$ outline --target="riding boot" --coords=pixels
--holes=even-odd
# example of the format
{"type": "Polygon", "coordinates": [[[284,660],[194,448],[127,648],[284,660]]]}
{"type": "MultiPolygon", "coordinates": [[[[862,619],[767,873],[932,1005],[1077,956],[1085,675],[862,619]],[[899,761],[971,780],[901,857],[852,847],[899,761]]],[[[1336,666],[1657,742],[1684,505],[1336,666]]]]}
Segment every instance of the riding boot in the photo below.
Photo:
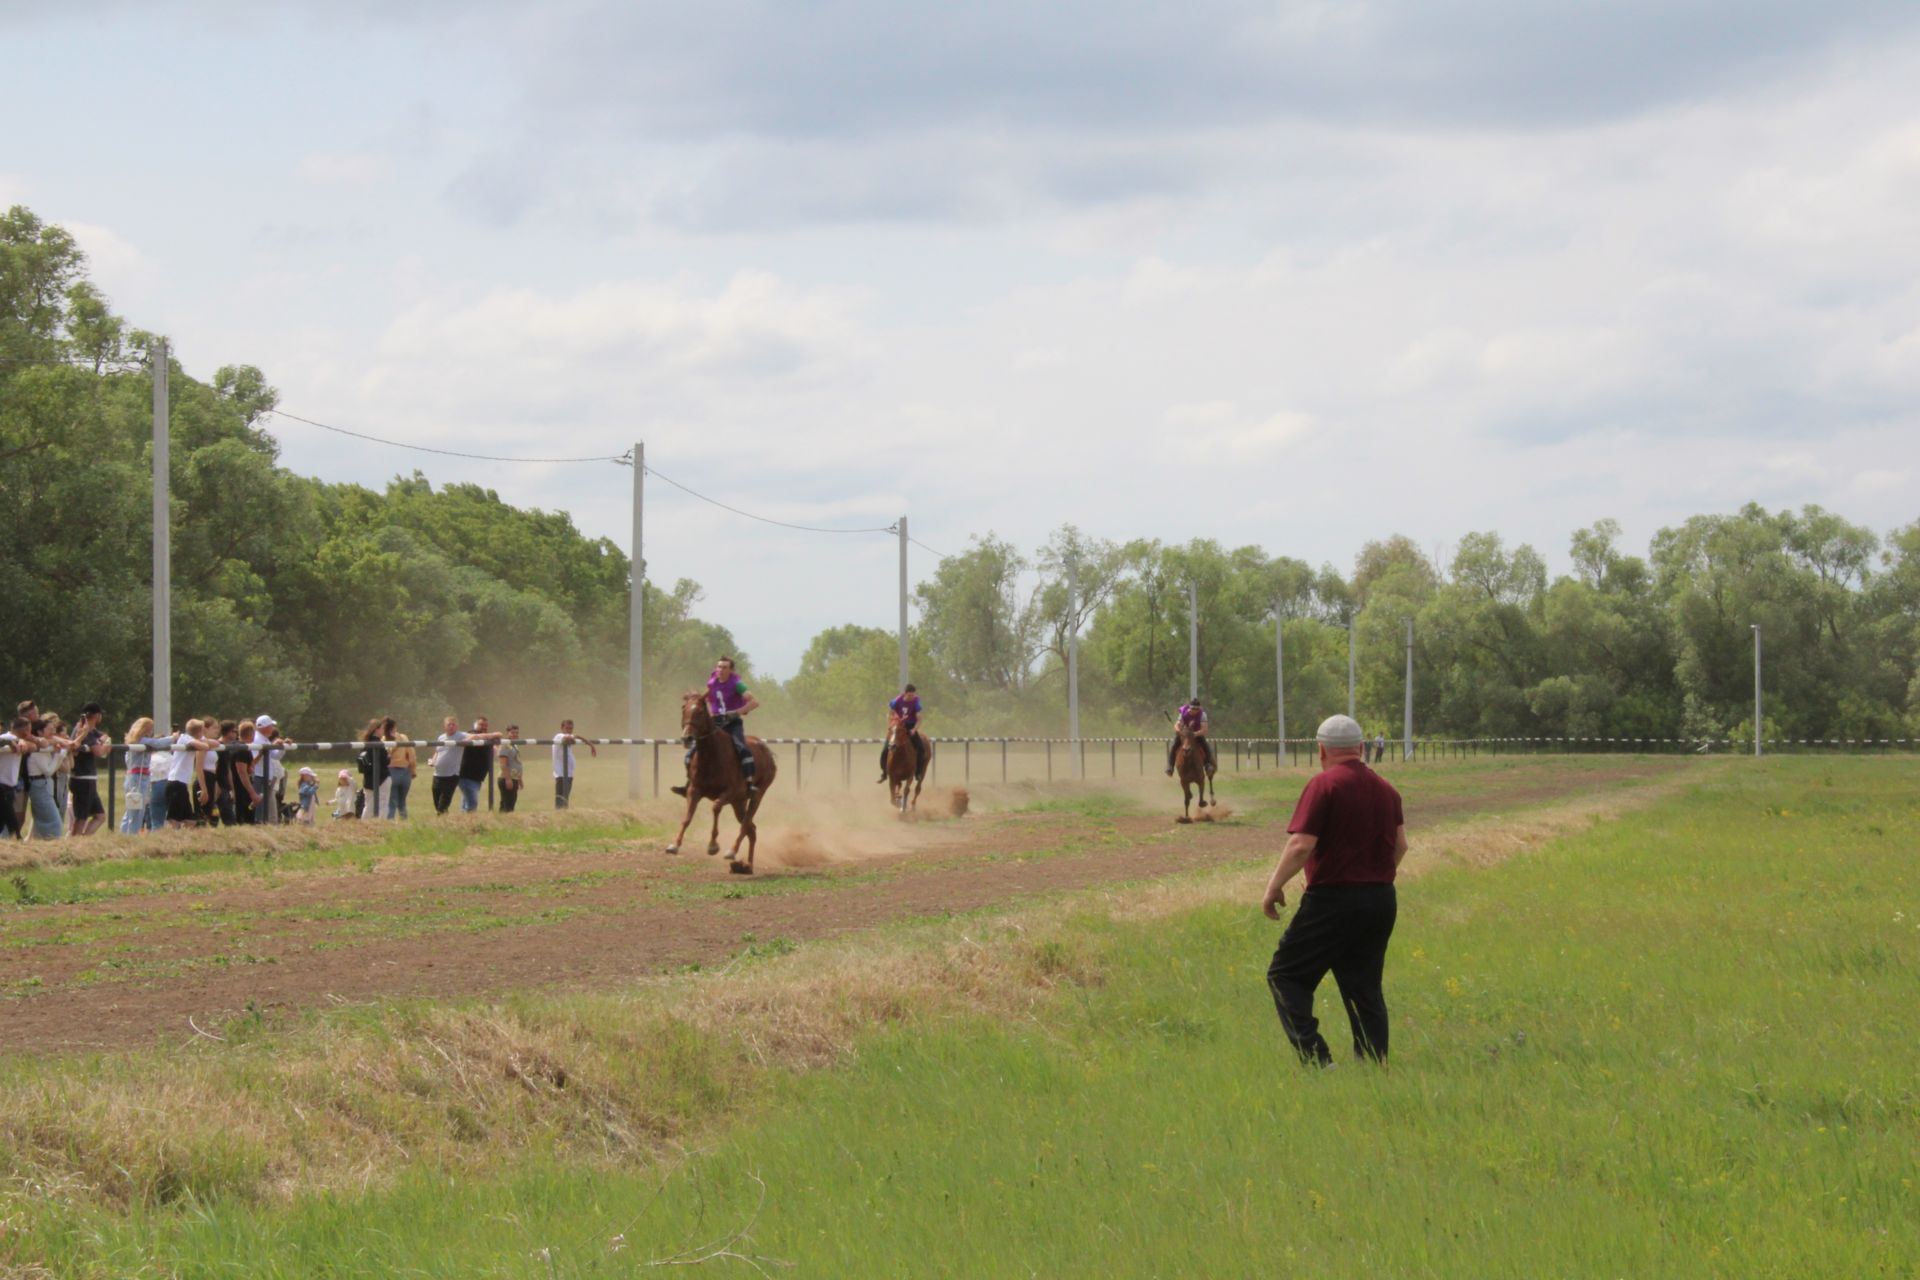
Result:
{"type": "Polygon", "coordinates": [[[877,783],[886,783],[888,779],[888,760],[891,744],[883,746],[880,758],[880,775],[877,783]]]}
{"type": "Polygon", "coordinates": [[[1170,777],[1174,775],[1174,757],[1178,744],[1178,738],[1170,745],[1167,754],[1167,760],[1166,775],[1170,777]]]}

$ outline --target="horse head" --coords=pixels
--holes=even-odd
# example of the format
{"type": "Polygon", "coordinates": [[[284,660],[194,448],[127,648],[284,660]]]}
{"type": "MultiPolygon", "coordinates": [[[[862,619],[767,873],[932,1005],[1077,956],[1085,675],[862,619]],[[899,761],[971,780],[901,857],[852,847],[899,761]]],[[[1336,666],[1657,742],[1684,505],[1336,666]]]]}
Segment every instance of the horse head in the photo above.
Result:
{"type": "Polygon", "coordinates": [[[713,721],[706,704],[704,692],[695,690],[683,692],[682,709],[682,738],[689,746],[713,731],[713,721]]]}

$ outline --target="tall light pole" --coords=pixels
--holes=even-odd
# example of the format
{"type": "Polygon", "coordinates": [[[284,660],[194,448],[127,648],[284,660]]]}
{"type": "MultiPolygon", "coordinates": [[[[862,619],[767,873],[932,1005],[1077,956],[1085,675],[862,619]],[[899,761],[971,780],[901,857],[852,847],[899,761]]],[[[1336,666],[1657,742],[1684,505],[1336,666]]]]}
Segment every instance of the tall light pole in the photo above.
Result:
{"type": "Polygon", "coordinates": [[[169,393],[170,351],[167,339],[158,338],[152,351],[153,388],[152,579],[152,653],[154,714],[157,734],[171,731],[170,564],[170,430],[169,393]]]}
{"type": "MultiPolygon", "coordinates": [[[[638,740],[644,736],[643,697],[643,638],[645,569],[643,531],[645,461],[643,441],[633,445],[632,464],[633,469],[630,608],[628,737],[638,740]]],[[[641,794],[642,760],[637,745],[627,751],[629,800],[638,800],[641,794]]]]}
{"type": "Polygon", "coordinates": [[[1275,605],[1276,633],[1276,700],[1279,747],[1276,756],[1276,763],[1280,758],[1280,753],[1285,753],[1286,721],[1284,695],[1284,646],[1283,633],[1285,620],[1280,599],[1276,599],[1275,605]]]}
{"type": "Polygon", "coordinates": [[[1406,623],[1406,662],[1405,695],[1403,722],[1403,759],[1411,759],[1413,754],[1413,704],[1414,678],[1413,619],[1409,617],[1406,623]]]}
{"type": "Polygon", "coordinates": [[[899,577],[898,621],[899,683],[902,688],[909,682],[908,617],[908,517],[903,514],[898,521],[899,577]]]}
{"type": "Polygon", "coordinates": [[[1081,739],[1078,680],[1078,658],[1077,613],[1079,600],[1077,582],[1077,556],[1069,552],[1067,560],[1069,599],[1067,620],[1069,625],[1067,658],[1069,691],[1069,724],[1075,779],[1084,778],[1083,749],[1081,739]]]}
{"type": "Polygon", "coordinates": [[[1188,581],[1190,650],[1189,701],[1197,696],[1198,686],[1197,610],[1197,588],[1193,580],[1188,581]]]}
{"type": "Polygon", "coordinates": [[[1754,754],[1757,758],[1762,755],[1762,648],[1761,629],[1759,624],[1751,624],[1754,643],[1754,754]]]}
{"type": "Polygon", "coordinates": [[[1349,669],[1348,694],[1348,716],[1353,718],[1356,714],[1355,671],[1355,650],[1354,619],[1350,612],[1347,622],[1349,669]]]}

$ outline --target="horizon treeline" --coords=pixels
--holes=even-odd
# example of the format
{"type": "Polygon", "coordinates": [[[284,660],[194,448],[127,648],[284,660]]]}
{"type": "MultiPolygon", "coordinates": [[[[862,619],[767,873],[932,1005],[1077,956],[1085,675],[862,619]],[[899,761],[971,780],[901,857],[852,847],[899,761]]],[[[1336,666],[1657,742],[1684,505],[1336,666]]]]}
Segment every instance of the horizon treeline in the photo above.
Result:
{"type": "MultiPolygon", "coordinates": [[[[1415,728],[1422,736],[1726,736],[1751,732],[1753,623],[1763,628],[1769,736],[1895,737],[1920,733],[1920,522],[1881,535],[1814,506],[1778,513],[1752,505],[1660,530],[1645,555],[1630,554],[1611,520],[1571,534],[1572,573],[1551,578],[1539,552],[1486,531],[1466,535],[1443,565],[1402,535],[1365,544],[1349,573],[1214,540],[1105,542],[1066,525],[1031,555],[987,532],[917,585],[910,662],[935,734],[1065,733],[1067,637],[1078,628],[1083,734],[1159,733],[1188,688],[1187,591],[1197,598],[1199,682],[1220,734],[1269,737],[1275,732],[1275,625],[1283,626],[1288,734],[1299,738],[1346,703],[1347,621],[1354,625],[1360,717],[1369,730],[1400,735],[1407,620],[1414,622],[1415,728]]],[[[260,424],[278,395],[258,368],[229,364],[200,382],[171,365],[175,716],[274,714],[297,736],[338,736],[385,712],[426,733],[449,711],[519,722],[530,737],[570,714],[591,734],[625,733],[629,559],[617,545],[581,534],[567,514],[515,508],[481,485],[433,485],[417,471],[377,491],[290,474],[260,424]]],[[[16,206],[0,219],[0,499],[13,520],[0,560],[0,694],[71,712],[86,700],[106,705],[117,729],[150,706],[151,335],[126,324],[85,277],[85,258],[69,234],[16,206]]],[[[767,705],[755,727],[767,735],[878,733],[897,678],[897,636],[854,624],[820,632],[787,682],[762,677],[725,627],[699,617],[700,586],[683,578],[668,590],[646,583],[647,731],[677,730],[676,692],[697,681],[717,652],[734,651],[767,705]]]]}

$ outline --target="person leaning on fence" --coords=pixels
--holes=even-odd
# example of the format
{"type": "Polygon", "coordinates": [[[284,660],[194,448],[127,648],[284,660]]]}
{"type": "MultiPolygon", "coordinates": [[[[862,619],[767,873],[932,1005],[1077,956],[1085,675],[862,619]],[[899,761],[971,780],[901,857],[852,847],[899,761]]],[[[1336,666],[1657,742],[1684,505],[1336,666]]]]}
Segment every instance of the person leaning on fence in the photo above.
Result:
{"type": "Polygon", "coordinates": [[[389,743],[389,764],[391,771],[391,784],[386,813],[388,819],[406,819],[408,798],[417,768],[417,750],[410,738],[399,730],[395,717],[387,716],[382,723],[382,738],[389,743]]]}
{"type": "Polygon", "coordinates": [[[499,813],[509,813],[514,811],[523,782],[523,767],[517,741],[519,726],[510,724],[506,728],[495,750],[498,771],[499,813]]]}
{"type": "Polygon", "coordinates": [[[478,811],[482,787],[491,775],[495,745],[503,737],[502,733],[490,730],[488,719],[484,716],[476,719],[473,730],[465,735],[458,775],[458,786],[463,814],[478,811]]]}
{"type": "Polygon", "coordinates": [[[32,722],[23,716],[16,716],[7,730],[0,733],[0,839],[16,839],[21,835],[24,824],[25,807],[20,802],[19,781],[23,774],[23,759],[32,749],[30,730],[32,722]]]}
{"type": "Polygon", "coordinates": [[[575,723],[571,718],[560,721],[560,730],[553,740],[552,753],[552,765],[554,781],[554,809],[561,810],[569,808],[576,771],[574,747],[577,742],[587,745],[591,755],[597,758],[597,746],[589,740],[580,738],[575,734],[575,723]]]}
{"type": "Polygon", "coordinates": [[[82,708],[75,732],[70,798],[73,815],[72,836],[81,837],[93,834],[105,822],[106,808],[98,789],[98,764],[111,750],[110,738],[98,728],[105,713],[98,703],[90,703],[82,708]]]}
{"type": "Polygon", "coordinates": [[[1304,1064],[1330,1066],[1332,1057],[1313,1014],[1314,990],[1331,970],[1348,1016],[1356,1055],[1385,1063],[1388,1055],[1388,1012],[1382,989],[1385,956],[1398,911],[1393,880],[1408,848],[1401,799],[1396,790],[1363,762],[1364,733],[1352,718],[1340,714],[1323,721],[1317,733],[1320,769],[1303,790],[1288,828],[1289,838],[1260,904],[1267,917],[1278,920],[1287,882],[1304,869],[1307,887],[1269,965],[1268,984],[1285,1035],[1304,1064]]]}
{"type": "Polygon", "coordinates": [[[457,717],[449,715],[443,719],[443,733],[437,740],[431,760],[433,774],[431,786],[432,803],[436,814],[443,816],[449,811],[452,799],[457,790],[462,747],[467,735],[459,729],[457,717]]]}

